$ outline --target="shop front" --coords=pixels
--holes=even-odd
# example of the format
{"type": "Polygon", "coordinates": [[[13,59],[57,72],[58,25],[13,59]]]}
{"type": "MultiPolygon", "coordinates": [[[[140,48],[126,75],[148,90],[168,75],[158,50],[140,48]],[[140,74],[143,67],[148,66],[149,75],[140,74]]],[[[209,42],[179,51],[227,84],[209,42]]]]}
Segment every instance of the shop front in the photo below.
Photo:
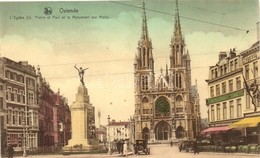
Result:
{"type": "Polygon", "coordinates": [[[245,141],[249,144],[260,144],[260,115],[259,117],[255,117],[245,118],[239,121],[234,123],[229,126],[231,128],[239,128],[243,130],[244,132],[245,141]]]}

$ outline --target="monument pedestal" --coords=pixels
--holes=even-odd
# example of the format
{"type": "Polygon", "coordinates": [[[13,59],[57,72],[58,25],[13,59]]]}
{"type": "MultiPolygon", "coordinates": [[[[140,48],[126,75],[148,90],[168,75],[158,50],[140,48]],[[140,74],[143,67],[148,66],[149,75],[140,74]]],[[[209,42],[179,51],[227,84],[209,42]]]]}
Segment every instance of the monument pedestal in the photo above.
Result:
{"type": "Polygon", "coordinates": [[[89,97],[87,89],[83,84],[78,87],[78,91],[76,95],[76,101],[72,104],[70,108],[71,112],[71,122],[72,138],[68,141],[68,145],[62,148],[64,154],[68,153],[83,153],[100,150],[103,148],[99,145],[97,139],[95,139],[95,134],[93,129],[95,122],[95,111],[94,107],[90,104],[89,97]]]}

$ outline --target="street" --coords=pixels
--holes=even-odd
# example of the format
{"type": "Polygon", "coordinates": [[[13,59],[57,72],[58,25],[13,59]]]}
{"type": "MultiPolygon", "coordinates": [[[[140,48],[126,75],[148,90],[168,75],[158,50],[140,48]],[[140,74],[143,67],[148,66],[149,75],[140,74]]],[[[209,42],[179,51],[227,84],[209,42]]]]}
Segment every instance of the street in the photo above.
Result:
{"type": "MultiPolygon", "coordinates": [[[[209,158],[207,157],[214,158],[220,158],[218,157],[225,158],[259,158],[260,154],[254,154],[234,153],[223,153],[203,152],[199,153],[201,154],[195,155],[191,152],[179,152],[177,146],[170,147],[170,145],[168,144],[159,144],[157,145],[150,145],[150,149],[151,153],[150,155],[130,155],[127,157],[131,157],[135,158],[136,157],[143,158],[147,157],[152,158],[209,158]]],[[[87,158],[107,157],[124,157],[116,153],[111,154],[113,155],[101,154],[84,154],[76,155],[78,154],[72,155],[65,155],[67,156],[59,155],[29,155],[28,158],[41,158],[45,157],[52,158],[84,158],[89,157],[87,158]]]]}

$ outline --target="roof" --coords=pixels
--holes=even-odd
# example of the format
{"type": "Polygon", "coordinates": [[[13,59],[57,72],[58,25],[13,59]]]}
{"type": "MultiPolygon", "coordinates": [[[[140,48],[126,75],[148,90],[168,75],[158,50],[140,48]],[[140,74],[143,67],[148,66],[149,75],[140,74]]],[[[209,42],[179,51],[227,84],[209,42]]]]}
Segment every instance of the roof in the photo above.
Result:
{"type": "Polygon", "coordinates": [[[112,122],[114,121],[110,122],[110,124],[108,125],[113,126],[122,126],[129,125],[129,122],[112,122]]]}

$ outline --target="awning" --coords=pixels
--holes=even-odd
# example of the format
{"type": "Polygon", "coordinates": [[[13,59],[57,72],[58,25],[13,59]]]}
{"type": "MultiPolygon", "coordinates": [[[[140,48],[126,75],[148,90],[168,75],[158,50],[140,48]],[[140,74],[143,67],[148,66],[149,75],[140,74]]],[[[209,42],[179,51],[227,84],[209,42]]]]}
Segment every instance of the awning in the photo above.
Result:
{"type": "Polygon", "coordinates": [[[249,118],[245,118],[241,120],[230,125],[229,126],[229,127],[234,128],[240,128],[251,127],[255,127],[259,124],[257,123],[260,123],[260,117],[253,117],[249,118]]]}
{"type": "Polygon", "coordinates": [[[228,131],[228,130],[233,129],[228,126],[221,126],[219,127],[210,127],[202,131],[201,134],[215,134],[228,131]]]}

